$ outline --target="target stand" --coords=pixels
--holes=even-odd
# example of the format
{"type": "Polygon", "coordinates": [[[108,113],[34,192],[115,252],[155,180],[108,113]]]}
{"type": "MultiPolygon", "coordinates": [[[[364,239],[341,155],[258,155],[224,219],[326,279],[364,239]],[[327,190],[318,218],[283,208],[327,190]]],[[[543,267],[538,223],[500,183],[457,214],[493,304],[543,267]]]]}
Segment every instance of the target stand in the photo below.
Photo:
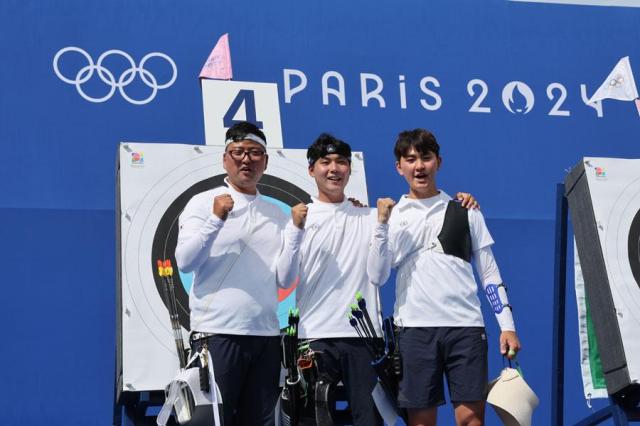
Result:
{"type": "Polygon", "coordinates": [[[557,186],[554,305],[552,404],[552,424],[563,425],[565,318],[568,216],[570,210],[581,273],[584,279],[585,297],[594,329],[602,372],[610,405],[596,412],[576,424],[581,426],[596,425],[612,417],[615,425],[626,425],[631,421],[640,421],[640,340],[636,337],[640,326],[640,160],[629,160],[602,158],[584,158],[571,170],[564,183],[557,186]]]}

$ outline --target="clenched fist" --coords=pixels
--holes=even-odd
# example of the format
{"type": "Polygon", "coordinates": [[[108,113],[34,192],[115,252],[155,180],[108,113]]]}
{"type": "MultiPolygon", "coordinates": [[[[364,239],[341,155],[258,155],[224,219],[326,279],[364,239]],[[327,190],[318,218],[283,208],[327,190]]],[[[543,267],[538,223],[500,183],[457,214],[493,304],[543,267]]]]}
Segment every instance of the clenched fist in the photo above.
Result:
{"type": "Polygon", "coordinates": [[[226,220],[229,213],[233,208],[234,202],[230,194],[222,194],[214,197],[213,208],[213,214],[222,220],[226,220]]]}
{"type": "Polygon", "coordinates": [[[395,201],[390,198],[383,198],[377,200],[377,204],[378,220],[379,223],[384,224],[388,223],[392,210],[395,205],[395,201]]]}
{"type": "Polygon", "coordinates": [[[291,212],[292,220],[294,225],[300,229],[304,229],[305,224],[308,211],[308,207],[302,203],[300,203],[291,208],[291,212]]]}

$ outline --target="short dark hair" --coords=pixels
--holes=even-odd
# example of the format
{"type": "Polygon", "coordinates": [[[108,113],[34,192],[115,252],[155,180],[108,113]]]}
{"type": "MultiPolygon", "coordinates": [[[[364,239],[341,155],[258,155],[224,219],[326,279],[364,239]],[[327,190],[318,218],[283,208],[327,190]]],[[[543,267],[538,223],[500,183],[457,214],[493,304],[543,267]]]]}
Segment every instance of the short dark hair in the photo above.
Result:
{"type": "Polygon", "coordinates": [[[310,166],[314,164],[319,159],[327,155],[334,154],[338,154],[346,158],[351,162],[351,148],[349,144],[327,133],[322,133],[315,141],[315,142],[307,148],[307,158],[310,166]]]}
{"type": "Polygon", "coordinates": [[[225,137],[226,140],[232,139],[234,141],[238,141],[242,140],[249,134],[253,134],[263,139],[266,144],[267,139],[263,132],[253,123],[245,121],[241,121],[243,122],[238,122],[231,126],[227,131],[225,137]]]}
{"type": "Polygon", "coordinates": [[[412,147],[413,149],[422,155],[432,152],[438,157],[440,149],[435,137],[431,132],[425,129],[418,128],[413,130],[406,130],[399,133],[394,149],[394,154],[396,158],[396,161],[400,161],[400,158],[406,156],[412,147]]]}

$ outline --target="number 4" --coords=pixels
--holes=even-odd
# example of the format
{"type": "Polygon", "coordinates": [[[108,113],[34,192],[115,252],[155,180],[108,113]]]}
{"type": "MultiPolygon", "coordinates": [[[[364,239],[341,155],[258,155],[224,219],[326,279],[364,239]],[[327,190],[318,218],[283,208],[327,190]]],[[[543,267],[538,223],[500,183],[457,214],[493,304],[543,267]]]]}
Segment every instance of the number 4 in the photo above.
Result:
{"type": "Polygon", "coordinates": [[[225,128],[228,128],[239,122],[243,120],[235,120],[234,118],[244,103],[245,116],[247,121],[255,124],[258,128],[263,129],[263,123],[257,120],[255,104],[254,91],[245,89],[239,91],[223,118],[223,123],[225,128]]]}

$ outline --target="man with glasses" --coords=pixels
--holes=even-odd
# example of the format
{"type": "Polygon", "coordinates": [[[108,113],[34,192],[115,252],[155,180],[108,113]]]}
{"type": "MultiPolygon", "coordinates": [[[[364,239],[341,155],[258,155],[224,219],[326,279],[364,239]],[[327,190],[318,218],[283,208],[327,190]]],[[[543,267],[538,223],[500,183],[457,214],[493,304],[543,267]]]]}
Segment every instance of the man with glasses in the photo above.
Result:
{"type": "Polygon", "coordinates": [[[277,317],[277,291],[275,264],[283,246],[282,231],[288,218],[277,206],[263,199],[256,188],[268,164],[265,134],[252,123],[240,122],[227,130],[223,166],[227,174],[224,185],[194,196],[187,204],[179,219],[179,234],[175,255],[180,271],[195,273],[190,295],[191,325],[197,350],[206,344],[212,358],[215,377],[222,397],[224,425],[273,425],[274,405],[277,401],[280,367],[279,323],[277,317]]]}

